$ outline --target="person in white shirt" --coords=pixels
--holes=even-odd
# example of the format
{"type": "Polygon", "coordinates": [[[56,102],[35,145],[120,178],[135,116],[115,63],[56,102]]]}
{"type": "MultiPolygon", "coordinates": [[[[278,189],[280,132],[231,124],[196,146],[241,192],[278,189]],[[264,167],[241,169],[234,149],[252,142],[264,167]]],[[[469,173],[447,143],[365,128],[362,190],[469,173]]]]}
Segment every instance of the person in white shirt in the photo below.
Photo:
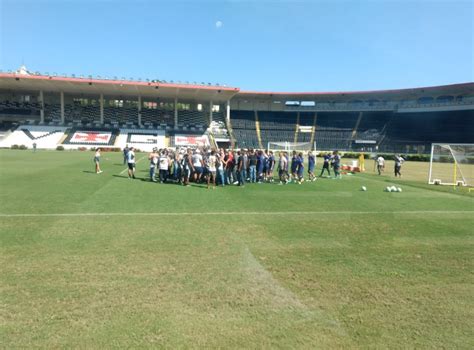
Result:
{"type": "Polygon", "coordinates": [[[208,158],[207,163],[207,169],[209,173],[209,175],[207,179],[207,186],[208,190],[210,187],[210,183],[212,177],[213,189],[215,189],[216,185],[216,165],[217,161],[216,152],[213,150],[208,158]]]}
{"type": "Polygon", "coordinates": [[[95,153],[94,160],[95,166],[95,170],[96,174],[99,174],[103,172],[100,168],[100,160],[101,152],[100,148],[97,148],[95,153]]]}
{"type": "Polygon", "coordinates": [[[288,161],[285,154],[282,152],[279,153],[279,157],[278,172],[280,181],[279,184],[281,185],[284,183],[288,183],[288,161]]]}
{"type": "Polygon", "coordinates": [[[201,176],[203,172],[203,158],[199,149],[197,149],[193,155],[192,158],[192,162],[194,170],[194,181],[197,182],[199,181],[201,176]]]}
{"type": "Polygon", "coordinates": [[[165,149],[160,156],[158,161],[159,165],[160,184],[161,183],[163,183],[167,181],[169,170],[170,160],[168,156],[168,153],[165,149]]]}
{"type": "Polygon", "coordinates": [[[385,165],[385,160],[382,156],[378,156],[378,158],[376,160],[377,167],[378,173],[378,175],[382,175],[380,174],[384,171],[385,165]]]}
{"type": "Polygon", "coordinates": [[[157,148],[153,148],[153,151],[149,154],[150,166],[150,181],[156,182],[156,170],[159,156],[157,152],[157,148]]]}
{"type": "Polygon", "coordinates": [[[400,154],[396,154],[395,157],[395,166],[394,170],[395,176],[396,178],[397,176],[401,177],[401,172],[400,174],[401,167],[404,162],[405,161],[403,157],[400,156],[400,154]]]}
{"type": "Polygon", "coordinates": [[[129,179],[133,178],[134,180],[135,178],[135,164],[136,164],[134,148],[132,147],[131,147],[128,152],[127,155],[128,174],[129,179]]]}

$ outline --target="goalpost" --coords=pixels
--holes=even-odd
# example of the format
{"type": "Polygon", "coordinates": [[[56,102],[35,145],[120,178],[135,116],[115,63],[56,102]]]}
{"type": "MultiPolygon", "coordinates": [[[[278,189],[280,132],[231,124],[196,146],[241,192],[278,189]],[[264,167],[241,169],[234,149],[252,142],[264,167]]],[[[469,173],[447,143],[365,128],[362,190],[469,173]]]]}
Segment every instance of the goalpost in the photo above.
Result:
{"type": "Polygon", "coordinates": [[[428,184],[459,186],[474,186],[474,144],[449,144],[433,143],[431,149],[429,175],[428,184]]]}
{"type": "Polygon", "coordinates": [[[267,151],[271,151],[269,150],[276,151],[306,151],[304,152],[312,151],[316,151],[316,142],[310,143],[312,142],[268,142],[267,147],[267,151]]]}

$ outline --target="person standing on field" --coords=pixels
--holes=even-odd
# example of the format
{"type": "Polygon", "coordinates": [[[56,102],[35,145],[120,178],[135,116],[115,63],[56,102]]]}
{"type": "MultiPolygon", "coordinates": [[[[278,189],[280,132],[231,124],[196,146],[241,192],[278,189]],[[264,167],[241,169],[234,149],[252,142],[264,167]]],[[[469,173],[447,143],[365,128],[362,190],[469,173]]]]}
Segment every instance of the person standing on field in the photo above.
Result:
{"type": "Polygon", "coordinates": [[[329,177],[331,176],[330,167],[330,162],[332,158],[331,154],[329,153],[328,153],[323,156],[323,166],[320,174],[319,177],[322,177],[325,170],[327,171],[329,177]]]}
{"type": "Polygon", "coordinates": [[[311,181],[315,181],[316,179],[314,172],[315,164],[316,158],[315,160],[315,155],[310,151],[309,150],[308,157],[308,176],[309,176],[308,180],[311,181]]]}
{"type": "Polygon", "coordinates": [[[129,149],[128,144],[127,144],[123,151],[123,155],[124,159],[123,162],[124,166],[127,162],[128,164],[128,155],[129,149]]]}
{"type": "Polygon", "coordinates": [[[267,163],[267,181],[273,183],[274,181],[273,177],[273,173],[275,165],[275,159],[274,155],[272,151],[269,151],[267,163]]]}
{"type": "Polygon", "coordinates": [[[332,165],[334,172],[335,175],[335,179],[339,179],[341,178],[340,171],[340,165],[341,157],[338,152],[337,150],[333,152],[332,161],[332,165]]]}
{"type": "Polygon", "coordinates": [[[255,150],[251,149],[250,151],[249,158],[248,156],[249,161],[250,181],[251,183],[255,183],[257,181],[257,177],[256,175],[258,158],[255,150]]]}
{"type": "Polygon", "coordinates": [[[382,175],[380,174],[384,171],[385,165],[385,160],[380,154],[376,160],[378,175],[382,175]]]}
{"type": "Polygon", "coordinates": [[[216,170],[217,161],[216,152],[212,149],[211,153],[207,159],[207,161],[206,166],[208,171],[207,184],[207,189],[211,188],[210,187],[211,177],[212,179],[213,189],[217,188],[216,187],[216,170]]]}
{"type": "Polygon", "coordinates": [[[288,182],[288,176],[287,172],[288,168],[288,161],[286,155],[282,152],[280,152],[279,155],[278,172],[280,181],[279,183],[280,185],[285,184],[288,182]]]}
{"type": "Polygon", "coordinates": [[[405,161],[403,157],[400,156],[400,154],[396,154],[395,157],[395,165],[394,169],[395,177],[399,176],[400,178],[401,176],[401,172],[400,174],[401,167],[404,162],[405,161]]]}
{"type": "Polygon", "coordinates": [[[100,168],[100,162],[101,152],[100,148],[97,148],[95,153],[94,160],[95,166],[95,170],[96,174],[99,174],[103,172],[100,168]]]}
{"type": "Polygon", "coordinates": [[[134,148],[132,147],[128,150],[127,154],[127,158],[128,174],[129,179],[135,179],[135,164],[136,164],[134,148]]]}
{"type": "Polygon", "coordinates": [[[199,182],[203,173],[203,167],[204,165],[203,158],[199,149],[196,149],[195,153],[192,155],[192,159],[194,178],[195,183],[199,182]]]}
{"type": "Polygon", "coordinates": [[[245,185],[246,179],[246,175],[247,157],[244,150],[242,150],[237,152],[237,156],[238,156],[237,160],[237,164],[238,184],[239,186],[244,187],[245,185]]]}
{"type": "Polygon", "coordinates": [[[157,152],[157,148],[153,148],[153,151],[149,154],[150,166],[150,181],[155,182],[156,182],[156,175],[155,177],[158,160],[159,156],[157,152]]]}
{"type": "Polygon", "coordinates": [[[303,154],[301,151],[297,156],[295,161],[296,165],[296,170],[297,174],[296,183],[301,184],[304,182],[304,159],[303,154]]]}
{"type": "Polygon", "coordinates": [[[166,182],[169,174],[170,157],[169,159],[167,150],[163,150],[158,160],[159,166],[159,173],[160,183],[162,183],[166,182]]]}
{"type": "Polygon", "coordinates": [[[185,186],[189,186],[189,181],[191,177],[192,172],[194,172],[194,170],[192,162],[192,150],[188,149],[186,153],[184,155],[182,159],[183,179],[183,185],[185,186]]]}

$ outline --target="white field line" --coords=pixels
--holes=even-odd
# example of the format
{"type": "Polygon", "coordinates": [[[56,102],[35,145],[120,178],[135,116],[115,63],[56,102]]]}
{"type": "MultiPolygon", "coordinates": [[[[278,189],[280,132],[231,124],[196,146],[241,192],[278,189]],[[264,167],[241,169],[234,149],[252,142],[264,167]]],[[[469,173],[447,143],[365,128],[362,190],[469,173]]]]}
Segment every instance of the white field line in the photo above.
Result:
{"type": "Polygon", "coordinates": [[[446,215],[455,214],[474,215],[474,211],[463,210],[457,211],[433,210],[394,211],[352,211],[348,210],[346,211],[285,211],[271,212],[257,211],[249,212],[243,211],[223,212],[128,212],[102,213],[98,212],[90,213],[30,213],[8,214],[0,213],[0,217],[6,218],[23,217],[108,217],[106,216],[115,217],[122,216],[126,217],[133,216],[161,216],[165,217],[170,216],[191,216],[214,215],[261,215],[274,216],[297,215],[381,215],[385,214],[402,215],[446,215]]]}
{"type": "MultiPolygon", "coordinates": [[[[127,168],[122,171],[121,171],[119,175],[121,175],[127,171],[128,170],[128,166],[127,164],[127,168]]],[[[139,160],[138,159],[135,163],[135,164],[139,163],[142,159],[143,160],[146,156],[141,157],[139,160]]]]}
{"type": "Polygon", "coordinates": [[[316,319],[323,324],[329,326],[333,329],[340,335],[347,335],[345,330],[339,322],[320,310],[314,310],[307,307],[296,294],[289,289],[285,287],[275,278],[271,272],[267,270],[251,252],[247,245],[245,245],[242,262],[242,269],[248,278],[249,285],[248,290],[253,295],[255,299],[264,298],[269,302],[273,310],[277,309],[296,310],[306,317],[316,319]]]}

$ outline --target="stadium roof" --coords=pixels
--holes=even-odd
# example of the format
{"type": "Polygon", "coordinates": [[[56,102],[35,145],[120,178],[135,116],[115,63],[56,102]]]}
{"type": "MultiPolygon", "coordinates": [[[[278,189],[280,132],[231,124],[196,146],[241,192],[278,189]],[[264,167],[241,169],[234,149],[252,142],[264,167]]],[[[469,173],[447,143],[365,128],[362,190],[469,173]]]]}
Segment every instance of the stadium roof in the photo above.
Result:
{"type": "Polygon", "coordinates": [[[173,99],[177,97],[181,100],[207,100],[217,102],[222,102],[231,99],[235,94],[239,92],[238,88],[219,86],[200,85],[188,84],[179,84],[154,81],[150,82],[123,80],[109,80],[97,78],[60,77],[54,76],[36,75],[32,75],[13,73],[0,73],[0,89],[6,89],[30,91],[61,92],[74,94],[95,95],[103,94],[107,96],[134,96],[168,98],[173,99]]]}
{"type": "Polygon", "coordinates": [[[323,99],[328,100],[369,99],[380,99],[393,97],[402,98],[418,98],[422,96],[458,95],[474,95],[474,83],[470,82],[468,83],[455,84],[438,86],[387,90],[360,91],[338,92],[268,92],[246,91],[240,91],[238,95],[243,98],[273,99],[286,100],[298,99],[315,100],[319,100],[323,99]]]}
{"type": "Polygon", "coordinates": [[[270,92],[242,91],[238,88],[225,86],[173,83],[158,81],[141,81],[93,78],[64,77],[35,74],[31,74],[25,69],[23,73],[19,71],[12,73],[0,73],[0,89],[31,91],[58,92],[62,91],[67,94],[97,95],[102,94],[106,96],[138,96],[154,98],[173,99],[177,96],[179,100],[213,101],[217,103],[229,100],[236,96],[247,99],[274,100],[333,100],[382,99],[390,98],[405,99],[411,99],[426,96],[456,95],[470,96],[474,95],[474,83],[470,82],[466,83],[427,87],[387,90],[336,92],[270,92]]]}

